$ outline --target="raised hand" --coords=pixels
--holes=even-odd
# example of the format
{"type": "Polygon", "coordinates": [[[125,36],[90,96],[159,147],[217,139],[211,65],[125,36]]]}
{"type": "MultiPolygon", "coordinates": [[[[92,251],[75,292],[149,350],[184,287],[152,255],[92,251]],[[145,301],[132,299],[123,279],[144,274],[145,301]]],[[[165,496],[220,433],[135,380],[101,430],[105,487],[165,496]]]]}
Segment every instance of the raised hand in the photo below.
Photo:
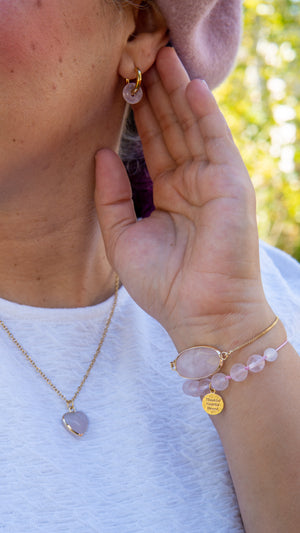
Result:
{"type": "Polygon", "coordinates": [[[154,202],[156,209],[150,217],[140,221],[136,221],[128,176],[118,156],[108,149],[97,153],[97,172],[96,201],[99,219],[108,257],[113,267],[119,274],[122,282],[137,303],[165,327],[179,349],[201,342],[223,345],[231,339],[234,330],[236,343],[239,336],[239,324],[253,323],[253,332],[263,327],[262,317],[266,316],[266,326],[272,315],[266,303],[260,279],[254,191],[248,174],[225,121],[213,96],[204,82],[198,79],[191,82],[173,48],[163,48],[158,55],[156,64],[144,77],[145,97],[134,108],[136,122],[143,146],[146,162],[154,185],[154,202]]]}

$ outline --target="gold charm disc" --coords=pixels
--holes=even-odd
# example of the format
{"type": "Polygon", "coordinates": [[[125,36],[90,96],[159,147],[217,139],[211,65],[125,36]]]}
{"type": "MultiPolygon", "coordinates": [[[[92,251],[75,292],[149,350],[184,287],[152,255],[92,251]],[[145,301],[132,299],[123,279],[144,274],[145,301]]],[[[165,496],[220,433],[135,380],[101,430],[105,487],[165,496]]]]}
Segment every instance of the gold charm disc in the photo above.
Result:
{"type": "Polygon", "coordinates": [[[206,395],[205,395],[202,401],[202,405],[204,410],[210,415],[215,415],[219,414],[223,411],[224,405],[224,403],[222,397],[215,393],[212,392],[206,395]]]}

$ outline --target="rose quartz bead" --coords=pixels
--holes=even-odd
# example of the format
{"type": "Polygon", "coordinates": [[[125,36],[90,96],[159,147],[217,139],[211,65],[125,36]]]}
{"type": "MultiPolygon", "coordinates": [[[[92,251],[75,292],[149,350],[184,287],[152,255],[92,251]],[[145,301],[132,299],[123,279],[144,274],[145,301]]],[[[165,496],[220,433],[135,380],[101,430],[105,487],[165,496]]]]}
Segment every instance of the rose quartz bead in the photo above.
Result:
{"type": "Polygon", "coordinates": [[[202,380],[188,380],[184,382],[182,387],[184,393],[190,396],[197,397],[201,397],[210,392],[209,386],[210,384],[210,380],[208,379],[204,379],[202,380]]]}
{"type": "Polygon", "coordinates": [[[261,355],[255,354],[251,356],[250,356],[247,361],[247,365],[250,371],[254,373],[256,373],[260,372],[264,369],[265,365],[265,361],[263,357],[261,355]]]}
{"type": "Polygon", "coordinates": [[[243,381],[247,378],[248,372],[248,371],[243,364],[238,363],[233,365],[230,371],[230,375],[233,380],[237,382],[239,382],[243,381]]]}
{"type": "Polygon", "coordinates": [[[126,101],[130,104],[134,104],[139,103],[143,96],[143,92],[141,88],[134,94],[132,94],[132,93],[135,88],[136,84],[133,82],[126,84],[123,90],[123,96],[126,101]]]}
{"type": "Polygon", "coordinates": [[[211,384],[214,389],[218,391],[222,391],[226,389],[227,388],[229,384],[229,380],[224,373],[218,373],[214,375],[213,375],[211,379],[211,384]]]}
{"type": "Polygon", "coordinates": [[[278,356],[278,352],[275,349],[271,348],[267,348],[264,352],[264,357],[268,362],[272,362],[276,360],[278,356]]]}

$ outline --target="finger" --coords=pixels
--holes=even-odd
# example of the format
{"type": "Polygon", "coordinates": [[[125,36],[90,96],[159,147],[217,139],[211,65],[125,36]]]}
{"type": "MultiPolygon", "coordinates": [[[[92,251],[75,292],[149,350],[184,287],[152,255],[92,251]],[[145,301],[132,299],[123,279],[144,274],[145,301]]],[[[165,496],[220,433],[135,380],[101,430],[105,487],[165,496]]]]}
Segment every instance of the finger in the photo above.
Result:
{"type": "Polygon", "coordinates": [[[199,127],[203,141],[208,160],[215,164],[229,163],[232,155],[232,149],[237,150],[235,146],[227,124],[224,117],[219,109],[215,99],[204,81],[199,79],[194,79],[187,87],[186,92],[186,96],[192,110],[197,118],[199,127]]]}
{"type": "Polygon", "coordinates": [[[167,148],[174,161],[179,165],[183,162],[191,158],[191,154],[188,148],[183,128],[171,104],[170,98],[163,85],[155,67],[153,67],[144,75],[144,84],[147,90],[147,95],[155,117],[159,126],[167,148]]]}
{"type": "Polygon", "coordinates": [[[99,221],[108,259],[117,272],[119,271],[118,264],[118,258],[116,252],[116,246],[119,239],[129,226],[135,224],[136,218],[132,197],[132,193],[130,183],[124,166],[119,157],[112,151],[108,149],[102,149],[96,155],[96,178],[95,199],[98,216],[99,221]]]}
{"type": "Polygon", "coordinates": [[[163,48],[158,55],[156,63],[157,70],[162,84],[170,102],[172,109],[176,116],[184,135],[186,144],[192,157],[201,158],[205,158],[205,152],[199,127],[198,122],[187,100],[185,92],[190,79],[184,67],[173,48],[163,48]]]}
{"type": "Polygon", "coordinates": [[[146,163],[151,177],[154,180],[158,176],[170,169],[174,169],[175,163],[168,150],[160,127],[155,117],[147,96],[146,90],[143,99],[139,104],[133,106],[135,120],[139,135],[141,139],[146,163]]]}

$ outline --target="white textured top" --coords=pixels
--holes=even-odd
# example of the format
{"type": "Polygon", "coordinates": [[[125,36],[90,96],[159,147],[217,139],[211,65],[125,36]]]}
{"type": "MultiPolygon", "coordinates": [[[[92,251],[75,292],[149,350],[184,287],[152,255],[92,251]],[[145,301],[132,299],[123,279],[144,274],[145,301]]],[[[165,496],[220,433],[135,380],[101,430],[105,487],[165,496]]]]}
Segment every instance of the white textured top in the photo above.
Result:
{"type": "MultiPolygon", "coordinates": [[[[121,287],[117,308],[99,358],[77,400],[76,407],[88,415],[90,423],[88,431],[82,439],[76,439],[62,427],[61,418],[67,407],[34,370],[12,343],[4,331],[0,330],[0,400],[1,404],[0,461],[0,531],[18,533],[66,533],[76,531],[80,533],[216,533],[233,533],[243,531],[235,495],[221,443],[212,423],[202,408],[199,400],[183,394],[181,388],[182,379],[170,370],[169,362],[175,358],[175,348],[167,335],[157,322],[145,314],[131,299],[125,289],[121,287]]],[[[94,307],[78,309],[39,309],[0,300],[0,316],[37,363],[67,397],[72,397],[86,370],[95,351],[112,303],[111,299],[94,307]]],[[[261,251],[262,275],[267,296],[273,309],[282,319],[290,335],[294,334],[293,344],[300,353],[300,265],[284,254],[263,244],[261,251]]]]}

